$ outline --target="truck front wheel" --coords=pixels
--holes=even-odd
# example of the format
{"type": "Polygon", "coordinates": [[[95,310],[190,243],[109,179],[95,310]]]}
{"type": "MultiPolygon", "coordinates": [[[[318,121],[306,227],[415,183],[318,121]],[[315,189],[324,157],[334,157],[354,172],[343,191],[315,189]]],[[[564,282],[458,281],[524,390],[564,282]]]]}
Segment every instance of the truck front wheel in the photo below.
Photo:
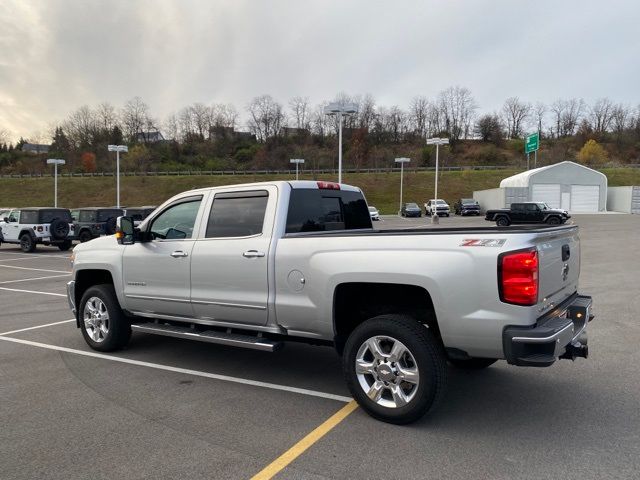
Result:
{"type": "Polygon", "coordinates": [[[89,287],[82,297],[79,310],[81,328],[84,339],[92,349],[100,351],[113,351],[123,347],[128,343],[131,335],[131,327],[118,302],[113,285],[106,284],[89,287]]]}
{"type": "Polygon", "coordinates": [[[347,382],[352,395],[363,409],[373,417],[386,422],[397,424],[405,424],[417,420],[436,406],[444,393],[446,382],[446,359],[442,348],[438,341],[426,327],[407,315],[389,314],[372,318],[359,325],[349,336],[345,346],[343,361],[343,366],[347,382]]]}
{"type": "Polygon", "coordinates": [[[496,219],[496,223],[498,227],[504,227],[509,226],[510,222],[509,221],[506,217],[502,216],[501,216],[496,219]]]}

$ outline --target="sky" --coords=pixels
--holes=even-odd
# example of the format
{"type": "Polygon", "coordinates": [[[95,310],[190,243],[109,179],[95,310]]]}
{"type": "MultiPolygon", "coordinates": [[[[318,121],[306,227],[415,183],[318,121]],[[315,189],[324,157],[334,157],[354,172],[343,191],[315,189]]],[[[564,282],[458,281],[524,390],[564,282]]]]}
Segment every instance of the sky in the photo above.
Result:
{"type": "Polygon", "coordinates": [[[119,107],[135,96],[143,97],[157,120],[191,103],[233,103],[244,118],[246,105],[253,97],[268,93],[285,105],[293,95],[308,96],[313,104],[332,99],[340,92],[373,95],[379,105],[407,107],[414,95],[433,97],[449,86],[460,85],[471,89],[481,112],[497,111],[507,97],[517,96],[526,101],[551,103],[558,98],[579,97],[590,103],[601,96],[632,105],[640,105],[640,4],[637,0],[597,2],[590,0],[521,1],[517,0],[395,0],[0,0],[0,130],[9,131],[13,139],[44,131],[79,107],[107,101],[119,107]]]}

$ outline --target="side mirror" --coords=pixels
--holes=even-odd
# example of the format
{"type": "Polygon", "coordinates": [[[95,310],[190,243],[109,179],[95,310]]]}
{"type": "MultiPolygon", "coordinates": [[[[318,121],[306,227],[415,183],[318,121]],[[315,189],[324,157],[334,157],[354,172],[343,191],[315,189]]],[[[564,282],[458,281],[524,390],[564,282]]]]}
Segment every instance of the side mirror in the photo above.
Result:
{"type": "Polygon", "coordinates": [[[124,245],[135,244],[134,229],[134,223],[132,217],[121,216],[117,218],[116,225],[116,231],[115,235],[117,240],[119,244],[124,245]]]}

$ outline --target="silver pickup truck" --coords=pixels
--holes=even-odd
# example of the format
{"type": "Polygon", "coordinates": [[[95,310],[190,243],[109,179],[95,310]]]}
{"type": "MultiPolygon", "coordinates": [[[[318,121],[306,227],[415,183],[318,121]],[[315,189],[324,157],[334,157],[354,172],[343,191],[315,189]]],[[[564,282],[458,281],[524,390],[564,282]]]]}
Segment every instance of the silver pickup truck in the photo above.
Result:
{"type": "Polygon", "coordinates": [[[482,369],[501,359],[518,366],[549,366],[559,358],[587,357],[586,327],[591,317],[591,297],[577,295],[580,261],[579,228],[572,226],[449,228],[374,231],[364,195],[358,188],[342,184],[310,181],[271,182],[193,190],[177,195],[160,206],[137,228],[129,217],[119,217],[117,234],[78,245],[74,251],[73,279],[68,285],[68,299],[84,338],[93,350],[113,351],[128,344],[132,331],[274,352],[285,341],[298,341],[335,347],[343,359],[344,374],[353,396],[370,415],[391,423],[408,423],[424,415],[443,396],[448,363],[464,369],[482,369]]]}

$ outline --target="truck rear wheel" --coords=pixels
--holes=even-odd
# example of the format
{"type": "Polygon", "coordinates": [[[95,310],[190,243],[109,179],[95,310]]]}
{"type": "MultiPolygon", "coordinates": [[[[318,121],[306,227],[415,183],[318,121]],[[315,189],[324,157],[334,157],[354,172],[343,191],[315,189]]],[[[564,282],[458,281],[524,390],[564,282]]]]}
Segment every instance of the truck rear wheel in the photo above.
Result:
{"type": "Polygon", "coordinates": [[[31,253],[35,251],[36,247],[36,243],[32,236],[28,233],[24,233],[20,238],[20,246],[22,251],[26,253],[31,253]]]}
{"type": "Polygon", "coordinates": [[[113,285],[107,284],[93,286],[87,289],[82,298],[78,312],[82,333],[85,340],[92,349],[100,351],[113,351],[124,347],[129,341],[131,334],[131,327],[118,302],[113,285]]]}
{"type": "Polygon", "coordinates": [[[486,368],[490,366],[495,363],[498,359],[482,358],[454,359],[450,358],[449,361],[451,364],[457,368],[467,370],[478,370],[486,368]]]}
{"type": "Polygon", "coordinates": [[[343,367],[349,388],[353,396],[362,408],[373,417],[389,423],[404,424],[415,421],[434,408],[444,394],[446,382],[446,362],[443,350],[438,341],[426,327],[407,315],[389,314],[372,318],[359,325],[350,335],[346,342],[343,359],[343,367]]]}

